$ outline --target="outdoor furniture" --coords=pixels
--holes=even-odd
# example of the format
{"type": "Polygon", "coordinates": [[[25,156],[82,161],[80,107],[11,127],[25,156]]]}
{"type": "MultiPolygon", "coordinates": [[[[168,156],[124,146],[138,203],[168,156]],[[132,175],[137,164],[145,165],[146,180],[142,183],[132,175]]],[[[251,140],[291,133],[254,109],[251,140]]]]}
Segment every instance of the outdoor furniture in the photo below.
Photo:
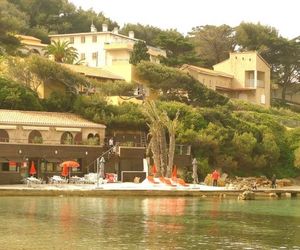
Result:
{"type": "Polygon", "coordinates": [[[90,174],[85,174],[84,177],[84,183],[89,184],[93,184],[97,183],[97,173],[88,173],[90,174]]]}
{"type": "Polygon", "coordinates": [[[104,179],[107,179],[108,183],[112,183],[117,182],[117,174],[113,173],[106,173],[106,178],[104,179]]]}
{"type": "Polygon", "coordinates": [[[55,176],[51,177],[49,183],[54,184],[63,184],[68,182],[68,180],[59,176],[53,175],[55,176]]]}
{"type": "Polygon", "coordinates": [[[190,185],[186,183],[183,179],[179,178],[177,178],[177,184],[182,185],[180,186],[185,186],[186,187],[190,185]]]}
{"type": "Polygon", "coordinates": [[[33,177],[30,177],[26,178],[26,183],[29,187],[31,184],[42,184],[43,182],[43,180],[39,179],[36,178],[32,176],[33,177]]]}
{"type": "Polygon", "coordinates": [[[147,180],[151,183],[154,184],[158,184],[160,183],[155,181],[153,176],[147,176],[147,180]]]}
{"type": "Polygon", "coordinates": [[[160,182],[165,184],[169,186],[177,186],[173,184],[172,184],[170,180],[164,177],[159,177],[160,182]]]}

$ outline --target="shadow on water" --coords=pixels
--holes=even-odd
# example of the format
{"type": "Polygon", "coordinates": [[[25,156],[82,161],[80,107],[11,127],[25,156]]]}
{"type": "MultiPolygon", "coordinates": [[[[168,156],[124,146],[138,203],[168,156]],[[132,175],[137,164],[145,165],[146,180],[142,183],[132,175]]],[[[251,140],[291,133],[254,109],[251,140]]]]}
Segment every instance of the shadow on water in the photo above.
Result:
{"type": "Polygon", "coordinates": [[[199,198],[167,197],[144,198],[140,197],[106,197],[102,198],[84,197],[2,197],[0,204],[0,229],[2,233],[0,240],[0,246],[4,249],[173,249],[273,249],[285,248],[290,249],[300,249],[300,199],[240,201],[227,199],[222,200],[218,199],[203,200],[199,198]]]}

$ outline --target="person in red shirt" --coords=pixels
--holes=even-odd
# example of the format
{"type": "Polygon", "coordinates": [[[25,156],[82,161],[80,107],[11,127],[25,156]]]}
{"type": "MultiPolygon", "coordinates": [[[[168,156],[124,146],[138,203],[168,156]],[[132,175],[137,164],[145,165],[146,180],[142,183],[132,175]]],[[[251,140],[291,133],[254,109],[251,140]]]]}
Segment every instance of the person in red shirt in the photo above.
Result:
{"type": "Polygon", "coordinates": [[[217,170],[214,170],[213,174],[212,172],[213,186],[217,186],[218,178],[219,180],[220,175],[217,170]]]}

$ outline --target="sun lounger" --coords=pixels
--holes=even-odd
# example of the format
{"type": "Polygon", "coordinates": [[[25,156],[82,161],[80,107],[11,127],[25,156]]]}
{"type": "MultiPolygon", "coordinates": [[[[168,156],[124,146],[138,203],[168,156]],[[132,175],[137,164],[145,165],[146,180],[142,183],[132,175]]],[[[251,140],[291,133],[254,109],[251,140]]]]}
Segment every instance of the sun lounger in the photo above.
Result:
{"type": "Polygon", "coordinates": [[[186,183],[183,179],[179,178],[177,178],[177,184],[182,185],[180,186],[185,186],[186,187],[190,185],[186,183]]]}
{"type": "Polygon", "coordinates": [[[170,180],[164,177],[160,177],[159,179],[161,183],[163,183],[170,186],[177,186],[173,184],[172,184],[170,180]]]}
{"type": "Polygon", "coordinates": [[[147,176],[147,180],[151,183],[154,184],[158,184],[160,183],[155,181],[153,176],[147,176]]]}

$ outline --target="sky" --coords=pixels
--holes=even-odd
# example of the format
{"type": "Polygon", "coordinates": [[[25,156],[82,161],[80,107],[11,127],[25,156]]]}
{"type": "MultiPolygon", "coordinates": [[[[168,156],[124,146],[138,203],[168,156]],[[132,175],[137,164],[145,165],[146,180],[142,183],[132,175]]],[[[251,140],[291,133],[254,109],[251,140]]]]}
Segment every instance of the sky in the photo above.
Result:
{"type": "Polygon", "coordinates": [[[227,24],[233,27],[239,25],[242,21],[255,23],[259,22],[264,25],[269,25],[275,27],[282,36],[292,39],[300,35],[300,0],[206,0],[113,0],[68,0],[78,7],[80,6],[84,9],[91,8],[97,12],[103,12],[105,16],[115,21],[122,26],[126,23],[140,23],[144,25],[150,25],[165,29],[174,28],[184,34],[192,30],[193,27],[210,24],[215,25],[227,24]]]}

